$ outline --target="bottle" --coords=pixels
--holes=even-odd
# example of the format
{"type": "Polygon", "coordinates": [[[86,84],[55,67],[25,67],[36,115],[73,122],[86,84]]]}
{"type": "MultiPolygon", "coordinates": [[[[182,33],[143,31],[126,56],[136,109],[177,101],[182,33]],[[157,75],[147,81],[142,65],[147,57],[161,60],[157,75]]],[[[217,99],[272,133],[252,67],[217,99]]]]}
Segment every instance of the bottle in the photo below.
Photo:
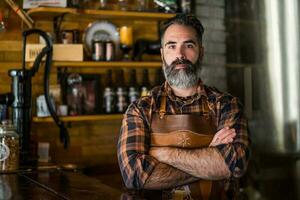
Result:
{"type": "Polygon", "coordinates": [[[122,11],[128,11],[129,5],[127,4],[129,4],[128,0],[118,0],[118,9],[122,11]]]}
{"type": "Polygon", "coordinates": [[[67,3],[68,8],[69,7],[76,8],[80,8],[82,3],[81,0],[68,0],[67,3]]]}
{"type": "Polygon", "coordinates": [[[107,0],[100,0],[100,9],[107,9],[107,0]]]}
{"type": "Polygon", "coordinates": [[[104,89],[103,100],[103,109],[104,113],[111,114],[115,112],[116,110],[116,96],[115,91],[113,86],[112,77],[112,70],[108,70],[106,76],[106,84],[104,89]]]}
{"type": "Polygon", "coordinates": [[[148,11],[149,7],[149,0],[136,0],[136,9],[134,10],[142,12],[143,11],[148,11]]]}
{"type": "Polygon", "coordinates": [[[129,102],[130,103],[134,102],[135,101],[139,98],[140,94],[139,93],[139,89],[136,79],[136,71],[135,69],[131,69],[130,73],[129,88],[128,94],[129,102]]]}
{"type": "MultiPolygon", "coordinates": [[[[79,115],[84,114],[83,112],[84,102],[83,97],[86,96],[82,86],[82,82],[83,80],[81,75],[77,73],[73,73],[67,76],[67,83],[69,87],[70,95],[66,98],[68,98],[69,113],[71,116],[75,116],[79,115]]],[[[37,105],[39,105],[38,102],[37,105]]]]}
{"type": "Polygon", "coordinates": [[[125,85],[124,79],[124,75],[123,70],[121,70],[117,72],[117,81],[116,98],[116,107],[117,113],[124,113],[126,111],[128,104],[128,96],[127,91],[125,85]]]}
{"type": "Polygon", "coordinates": [[[142,83],[141,87],[141,91],[140,95],[141,97],[146,96],[147,96],[150,89],[150,84],[149,80],[148,71],[149,70],[145,69],[143,71],[142,83]]]}
{"type": "Polygon", "coordinates": [[[187,14],[191,13],[191,0],[181,0],[180,4],[182,5],[180,5],[181,11],[181,12],[187,14]]]}
{"type": "Polygon", "coordinates": [[[18,169],[19,163],[19,136],[16,131],[15,127],[8,121],[2,121],[2,123],[0,126],[0,153],[1,151],[0,158],[0,172],[13,172],[18,169]]]}

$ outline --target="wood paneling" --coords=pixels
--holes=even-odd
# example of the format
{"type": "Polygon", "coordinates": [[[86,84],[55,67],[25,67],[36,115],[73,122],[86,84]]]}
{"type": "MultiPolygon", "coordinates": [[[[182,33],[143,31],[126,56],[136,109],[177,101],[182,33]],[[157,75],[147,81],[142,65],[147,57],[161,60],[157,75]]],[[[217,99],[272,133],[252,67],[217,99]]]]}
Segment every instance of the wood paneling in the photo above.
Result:
{"type": "Polygon", "coordinates": [[[62,145],[58,138],[59,133],[58,128],[51,123],[38,124],[34,124],[33,128],[35,132],[34,134],[36,138],[39,138],[39,141],[46,142],[50,142],[50,147],[51,157],[53,161],[60,163],[70,163],[82,165],[91,165],[91,163],[96,165],[103,164],[103,165],[110,164],[116,164],[116,148],[118,135],[121,124],[121,120],[112,120],[110,121],[105,121],[105,123],[98,122],[98,123],[93,122],[89,122],[81,123],[76,122],[69,124],[68,129],[70,136],[70,146],[67,150],[63,149],[62,145]]]}

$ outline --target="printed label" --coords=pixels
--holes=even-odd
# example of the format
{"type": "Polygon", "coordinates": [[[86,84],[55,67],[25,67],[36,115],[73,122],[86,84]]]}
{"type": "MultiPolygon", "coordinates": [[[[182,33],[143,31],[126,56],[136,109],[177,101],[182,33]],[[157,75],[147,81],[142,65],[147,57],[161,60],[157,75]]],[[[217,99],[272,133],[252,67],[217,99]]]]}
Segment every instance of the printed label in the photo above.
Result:
{"type": "Polygon", "coordinates": [[[6,160],[9,156],[10,152],[8,146],[4,144],[0,143],[0,161],[2,161],[6,160]]]}

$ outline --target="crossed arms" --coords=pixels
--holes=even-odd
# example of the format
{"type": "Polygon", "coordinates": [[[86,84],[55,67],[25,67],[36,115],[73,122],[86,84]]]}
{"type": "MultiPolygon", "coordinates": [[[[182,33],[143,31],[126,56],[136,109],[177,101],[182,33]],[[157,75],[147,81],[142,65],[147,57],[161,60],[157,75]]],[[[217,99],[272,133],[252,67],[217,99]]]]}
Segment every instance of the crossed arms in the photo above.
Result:
{"type": "Polygon", "coordinates": [[[232,141],[236,134],[235,133],[234,129],[224,128],[219,131],[214,137],[210,145],[211,146],[207,148],[195,149],[184,149],[165,147],[152,147],[150,150],[150,155],[157,159],[160,163],[155,167],[152,173],[149,177],[145,183],[144,188],[149,189],[160,189],[171,188],[176,186],[183,185],[193,182],[200,179],[213,180],[218,180],[230,177],[230,171],[223,158],[218,151],[218,150],[213,147],[219,144],[226,144],[232,141]]]}

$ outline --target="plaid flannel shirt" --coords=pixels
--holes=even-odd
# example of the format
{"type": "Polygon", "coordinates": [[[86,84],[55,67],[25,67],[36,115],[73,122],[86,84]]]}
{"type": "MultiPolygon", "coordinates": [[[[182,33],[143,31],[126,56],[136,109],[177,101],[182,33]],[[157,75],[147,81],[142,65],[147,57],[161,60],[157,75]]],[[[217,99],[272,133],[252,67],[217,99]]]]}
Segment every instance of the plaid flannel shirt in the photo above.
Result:
{"type": "MultiPolygon", "coordinates": [[[[233,177],[237,178],[242,176],[246,170],[250,153],[250,140],[248,136],[247,121],[244,115],[242,106],[237,98],[220,92],[214,88],[206,86],[200,80],[196,95],[185,98],[176,97],[166,81],[163,85],[152,89],[149,96],[143,97],[131,104],[125,113],[120,132],[117,149],[119,165],[124,182],[127,188],[132,189],[142,189],[144,184],[159,161],[149,155],[151,127],[151,117],[153,113],[159,111],[161,97],[164,91],[167,95],[166,114],[177,114],[200,113],[201,103],[207,102],[210,110],[210,114],[214,116],[217,129],[217,131],[227,126],[235,129],[237,134],[232,143],[219,145],[214,147],[220,152],[229,168],[233,177]]],[[[227,190],[230,186],[230,181],[227,181],[227,190]]]]}

